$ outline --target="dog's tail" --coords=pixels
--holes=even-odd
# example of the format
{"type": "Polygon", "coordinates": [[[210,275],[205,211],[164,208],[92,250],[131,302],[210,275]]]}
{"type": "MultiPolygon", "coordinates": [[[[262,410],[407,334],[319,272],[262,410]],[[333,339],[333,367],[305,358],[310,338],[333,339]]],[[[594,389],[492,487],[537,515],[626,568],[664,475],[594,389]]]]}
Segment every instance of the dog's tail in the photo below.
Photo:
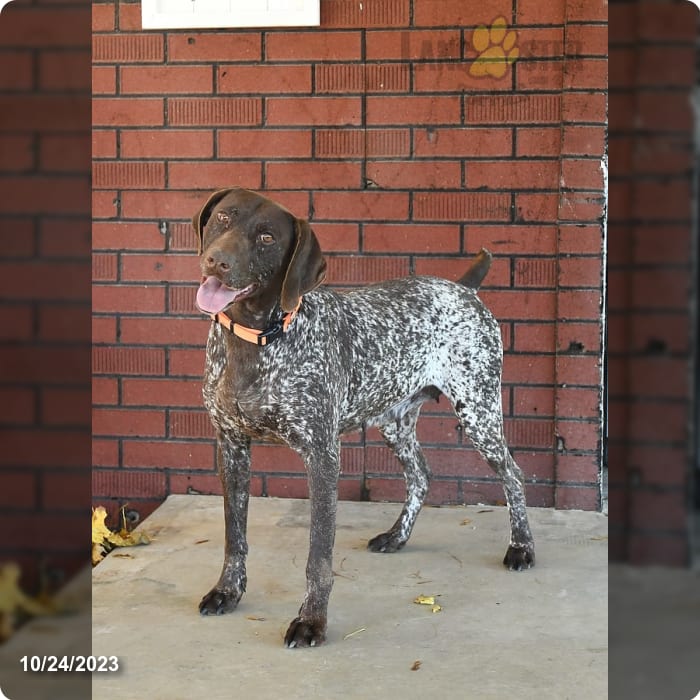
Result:
{"type": "Polygon", "coordinates": [[[487,249],[482,248],[473,261],[470,267],[463,276],[459,278],[458,283],[470,288],[478,289],[490,268],[492,260],[492,255],[487,249]]]}

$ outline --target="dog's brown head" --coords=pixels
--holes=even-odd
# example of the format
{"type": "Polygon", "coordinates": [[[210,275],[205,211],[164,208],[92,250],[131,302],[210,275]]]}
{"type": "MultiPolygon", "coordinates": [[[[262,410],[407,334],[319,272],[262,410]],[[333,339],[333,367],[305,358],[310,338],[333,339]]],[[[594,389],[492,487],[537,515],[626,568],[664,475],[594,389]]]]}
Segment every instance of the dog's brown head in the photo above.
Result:
{"type": "Polygon", "coordinates": [[[262,306],[271,305],[278,301],[283,311],[290,312],[296,307],[301,296],[318,286],[325,279],[326,265],[318,241],[308,222],[297,218],[282,206],[252,191],[236,188],[215,191],[193,217],[193,226],[198,236],[198,251],[203,278],[197,297],[197,304],[203,312],[216,313],[243,299],[258,300],[262,306]]]}

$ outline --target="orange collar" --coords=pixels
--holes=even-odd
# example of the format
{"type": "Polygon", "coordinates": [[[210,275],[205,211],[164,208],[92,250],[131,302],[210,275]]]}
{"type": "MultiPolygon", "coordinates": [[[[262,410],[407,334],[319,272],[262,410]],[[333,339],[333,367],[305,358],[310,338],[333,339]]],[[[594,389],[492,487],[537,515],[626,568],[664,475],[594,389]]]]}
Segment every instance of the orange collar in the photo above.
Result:
{"type": "Polygon", "coordinates": [[[234,322],[222,312],[214,314],[210,314],[211,319],[227,329],[233,334],[242,339],[250,343],[260,346],[265,346],[271,343],[283,333],[287,332],[301,305],[302,299],[300,298],[296,306],[291,312],[285,313],[281,319],[273,323],[264,330],[259,330],[246,327],[234,322]]]}

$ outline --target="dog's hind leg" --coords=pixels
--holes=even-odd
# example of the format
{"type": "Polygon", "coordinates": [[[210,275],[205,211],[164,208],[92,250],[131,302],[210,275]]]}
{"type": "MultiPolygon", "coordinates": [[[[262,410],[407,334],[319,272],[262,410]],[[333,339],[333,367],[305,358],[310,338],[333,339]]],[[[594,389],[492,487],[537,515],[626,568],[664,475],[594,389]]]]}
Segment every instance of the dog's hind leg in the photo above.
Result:
{"type": "Polygon", "coordinates": [[[463,391],[459,397],[454,398],[454,386],[447,391],[463,429],[477,450],[501,479],[509,513],[511,534],[509,547],[502,563],[509,569],[519,571],[535,565],[534,544],[527,517],[523,474],[510,453],[504,436],[499,375],[490,377],[484,372],[479,381],[469,382],[462,387],[463,391]]]}
{"type": "Polygon", "coordinates": [[[403,466],[407,492],[407,496],[400,515],[392,527],[386,532],[380,534],[368,541],[368,549],[374,552],[390,553],[400,550],[408,541],[418,515],[424,503],[428,491],[431,475],[429,467],[416,436],[416,424],[422,403],[427,397],[422,395],[414,403],[408,404],[408,409],[403,413],[389,413],[385,421],[377,425],[385,441],[392,449],[403,466]]]}

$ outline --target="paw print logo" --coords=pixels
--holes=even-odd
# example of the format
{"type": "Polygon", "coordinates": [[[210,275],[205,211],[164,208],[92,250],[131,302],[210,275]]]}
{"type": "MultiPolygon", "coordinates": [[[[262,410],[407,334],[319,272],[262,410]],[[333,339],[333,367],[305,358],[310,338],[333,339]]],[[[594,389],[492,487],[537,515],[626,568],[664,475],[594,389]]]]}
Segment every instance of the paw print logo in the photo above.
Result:
{"type": "Polygon", "coordinates": [[[519,50],[516,45],[517,35],[515,31],[509,29],[505,17],[498,17],[492,23],[490,27],[483,25],[478,26],[474,31],[472,37],[472,43],[478,54],[476,58],[469,68],[470,75],[477,77],[483,77],[490,76],[496,78],[503,78],[506,74],[508,67],[516,61],[519,55],[519,50]]]}

